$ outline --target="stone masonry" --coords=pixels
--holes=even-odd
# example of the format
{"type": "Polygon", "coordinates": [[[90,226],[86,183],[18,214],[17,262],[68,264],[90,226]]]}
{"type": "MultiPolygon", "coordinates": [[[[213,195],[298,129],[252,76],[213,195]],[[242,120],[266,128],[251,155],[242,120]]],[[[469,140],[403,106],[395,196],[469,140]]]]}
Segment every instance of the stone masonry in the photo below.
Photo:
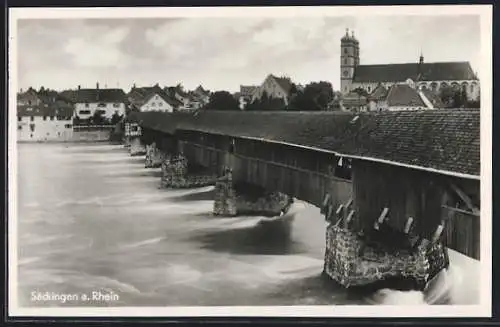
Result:
{"type": "Polygon", "coordinates": [[[129,149],[131,156],[138,156],[145,155],[146,153],[146,149],[144,145],[141,141],[139,137],[132,137],[130,141],[130,147],[129,149]]]}
{"type": "Polygon", "coordinates": [[[262,192],[258,196],[246,194],[245,188],[240,189],[236,189],[232,177],[232,171],[226,170],[225,175],[217,180],[215,187],[215,196],[213,214],[219,216],[225,216],[230,217],[238,215],[251,215],[278,216],[282,213],[287,211],[292,201],[290,197],[280,192],[262,192]]]}
{"type": "Polygon", "coordinates": [[[331,223],[327,226],[326,237],[326,245],[324,265],[324,273],[337,282],[345,287],[362,286],[367,286],[388,280],[401,280],[412,281],[418,290],[423,290],[429,280],[441,270],[448,267],[449,261],[444,245],[440,242],[433,243],[423,242],[413,249],[397,249],[389,250],[381,244],[377,247],[372,244],[368,246],[362,236],[349,228],[342,227],[337,224],[331,223]]]}
{"type": "Polygon", "coordinates": [[[222,177],[218,179],[215,185],[215,193],[213,213],[218,216],[227,216],[229,217],[237,215],[236,198],[235,191],[233,187],[232,174],[231,170],[227,169],[222,177]]]}
{"type": "Polygon", "coordinates": [[[156,143],[153,142],[151,145],[146,145],[146,147],[145,168],[156,168],[161,167],[163,161],[164,161],[165,157],[165,153],[156,147],[156,143]]]}
{"type": "Polygon", "coordinates": [[[161,185],[165,188],[190,188],[214,185],[216,179],[216,175],[204,173],[193,174],[189,172],[187,158],[180,154],[168,155],[164,156],[161,166],[162,170],[161,179],[161,185]]]}

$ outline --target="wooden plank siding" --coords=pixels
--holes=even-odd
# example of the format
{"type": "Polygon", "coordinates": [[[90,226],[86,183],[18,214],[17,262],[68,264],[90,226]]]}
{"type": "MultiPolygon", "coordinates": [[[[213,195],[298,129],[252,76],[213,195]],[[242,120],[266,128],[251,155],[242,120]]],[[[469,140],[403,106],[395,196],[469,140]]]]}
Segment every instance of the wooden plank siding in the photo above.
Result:
{"type": "MultiPolygon", "coordinates": [[[[448,196],[448,183],[452,181],[458,183],[451,177],[408,169],[363,161],[356,159],[353,163],[354,204],[357,211],[357,217],[354,223],[357,227],[371,227],[385,206],[389,208],[389,219],[387,223],[398,230],[403,230],[409,216],[414,218],[414,232],[424,238],[431,239],[438,225],[445,221],[445,230],[442,236],[448,247],[478,260],[479,250],[479,218],[470,213],[459,211],[452,215],[443,206],[448,196]]],[[[479,191],[479,181],[476,186],[479,191]]]]}
{"type": "Polygon", "coordinates": [[[461,253],[476,259],[480,260],[480,215],[455,208],[444,206],[442,206],[443,217],[447,217],[443,239],[447,246],[461,253]]]}
{"type": "Polygon", "coordinates": [[[218,135],[200,133],[183,130],[179,136],[184,155],[191,160],[206,167],[215,166],[219,169],[225,166],[231,166],[233,170],[233,180],[242,181],[258,185],[272,191],[278,191],[308,202],[320,207],[327,191],[331,194],[333,206],[337,206],[348,201],[352,196],[352,185],[351,181],[328,175],[330,163],[335,164],[337,160],[335,156],[310,150],[305,150],[284,145],[245,139],[234,138],[218,135]],[[230,155],[229,150],[234,141],[234,152],[230,155]]]}

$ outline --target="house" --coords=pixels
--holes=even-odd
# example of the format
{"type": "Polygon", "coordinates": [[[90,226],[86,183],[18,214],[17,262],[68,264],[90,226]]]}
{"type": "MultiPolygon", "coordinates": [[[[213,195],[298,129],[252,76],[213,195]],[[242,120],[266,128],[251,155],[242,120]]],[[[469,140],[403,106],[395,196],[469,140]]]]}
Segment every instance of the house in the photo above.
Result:
{"type": "Polygon", "coordinates": [[[207,90],[206,90],[200,85],[191,93],[193,93],[193,97],[194,97],[204,105],[208,103],[210,99],[211,92],[207,90]]]}
{"type": "Polygon", "coordinates": [[[421,53],[419,60],[412,63],[390,64],[364,65],[360,65],[360,50],[359,41],[355,38],[354,33],[349,34],[348,29],[341,40],[340,69],[341,67],[341,91],[346,94],[355,89],[361,88],[370,93],[380,84],[387,88],[395,84],[404,82],[409,78],[416,82],[416,89],[428,90],[438,93],[440,89],[451,86],[456,89],[460,89],[464,90],[469,101],[478,101],[480,93],[480,82],[476,75],[473,71],[469,62],[436,62],[426,63],[421,53]]]}
{"type": "Polygon", "coordinates": [[[277,77],[270,73],[266,78],[262,84],[254,91],[252,98],[252,102],[256,99],[260,99],[265,94],[272,98],[278,98],[283,99],[285,105],[288,105],[290,94],[293,88],[293,84],[290,78],[286,77],[277,77]]]}
{"type": "Polygon", "coordinates": [[[17,95],[17,105],[25,106],[37,106],[41,104],[41,99],[37,91],[31,87],[23,93],[22,88],[20,91],[17,95]]]}
{"type": "Polygon", "coordinates": [[[63,91],[62,95],[75,103],[75,117],[82,119],[87,119],[92,117],[96,111],[100,111],[104,117],[109,119],[116,113],[122,117],[125,113],[126,95],[122,89],[112,89],[110,88],[100,89],[98,82],[95,89],[84,89],[79,86],[77,90],[63,91]]]}
{"type": "Polygon", "coordinates": [[[194,109],[192,103],[193,99],[191,95],[187,92],[186,93],[182,87],[183,86],[177,85],[179,86],[172,87],[168,87],[164,88],[165,93],[171,97],[172,98],[176,99],[180,104],[177,109],[178,110],[182,111],[183,110],[190,110],[194,109]]]}
{"type": "Polygon", "coordinates": [[[72,123],[74,107],[70,101],[58,95],[49,97],[40,95],[36,92],[29,91],[31,95],[23,97],[21,94],[22,101],[18,102],[17,107],[17,120],[18,124],[17,131],[17,137],[18,141],[25,142],[36,141],[40,142],[47,141],[67,141],[71,139],[73,134],[73,127],[72,123]]]}
{"type": "Polygon", "coordinates": [[[368,111],[368,95],[365,93],[357,91],[352,91],[342,97],[340,101],[340,108],[345,111],[358,112],[364,112],[368,111]]]}
{"type": "Polygon", "coordinates": [[[407,83],[394,84],[387,90],[384,85],[379,85],[367,98],[369,111],[383,111],[387,110],[391,111],[437,109],[443,107],[441,102],[438,96],[428,90],[415,89],[410,79],[407,83]]]}
{"type": "Polygon", "coordinates": [[[246,106],[246,105],[252,101],[253,97],[254,94],[259,87],[257,86],[251,86],[240,85],[240,92],[237,93],[237,97],[236,97],[239,102],[239,108],[243,110],[246,106]]]}
{"type": "Polygon", "coordinates": [[[172,112],[178,109],[182,104],[182,103],[174,98],[170,97],[157,83],[154,87],[142,87],[138,88],[134,85],[128,95],[128,100],[130,104],[131,109],[143,112],[150,111],[155,111],[172,112]]]}

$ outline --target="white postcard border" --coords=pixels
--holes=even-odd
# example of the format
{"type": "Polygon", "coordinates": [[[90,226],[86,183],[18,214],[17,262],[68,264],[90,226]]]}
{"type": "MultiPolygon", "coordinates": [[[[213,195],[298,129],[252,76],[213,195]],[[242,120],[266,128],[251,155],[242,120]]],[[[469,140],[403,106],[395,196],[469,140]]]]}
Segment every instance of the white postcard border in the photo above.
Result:
{"type": "Polygon", "coordinates": [[[492,5],[426,5],[424,6],[385,6],[285,7],[218,7],[160,8],[152,7],[130,8],[9,8],[9,122],[8,126],[9,138],[8,150],[9,186],[8,198],[9,202],[8,230],[9,240],[9,317],[34,316],[51,316],[108,317],[121,316],[138,317],[319,317],[491,317],[492,258],[491,253],[492,219],[492,180],[492,5]],[[289,17],[348,16],[373,16],[376,15],[479,15],[481,19],[481,66],[480,70],[481,90],[481,214],[481,253],[480,304],[461,306],[454,305],[434,306],[388,306],[341,305],[317,306],[281,306],[263,307],[259,306],[243,307],[121,307],[45,308],[22,308],[17,305],[17,244],[17,175],[16,108],[15,101],[17,88],[17,36],[16,23],[18,19],[83,18],[121,18],[132,17],[155,18],[178,17],[289,17]]]}

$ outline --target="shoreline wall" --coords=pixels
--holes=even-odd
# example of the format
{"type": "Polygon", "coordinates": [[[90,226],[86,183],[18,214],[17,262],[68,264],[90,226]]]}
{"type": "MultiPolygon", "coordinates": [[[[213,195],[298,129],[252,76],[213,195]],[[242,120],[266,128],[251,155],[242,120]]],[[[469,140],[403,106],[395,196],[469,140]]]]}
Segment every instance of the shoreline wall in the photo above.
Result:
{"type": "Polygon", "coordinates": [[[40,139],[26,140],[17,138],[17,143],[72,143],[95,142],[110,142],[110,130],[107,131],[79,131],[71,133],[71,135],[67,135],[63,137],[53,138],[40,139]]]}

